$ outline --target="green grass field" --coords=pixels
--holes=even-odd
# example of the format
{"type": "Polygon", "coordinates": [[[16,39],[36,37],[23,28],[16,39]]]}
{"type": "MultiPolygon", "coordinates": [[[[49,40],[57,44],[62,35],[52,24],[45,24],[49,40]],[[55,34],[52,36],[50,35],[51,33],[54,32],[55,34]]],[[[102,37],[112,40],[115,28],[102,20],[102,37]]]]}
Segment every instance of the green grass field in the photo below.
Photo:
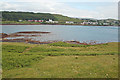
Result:
{"type": "Polygon", "coordinates": [[[2,77],[5,78],[117,78],[118,76],[118,43],[116,42],[103,44],[97,45],[84,45],[70,44],[62,42],[53,43],[49,44],[31,44],[21,43],[3,42],[2,49],[2,66],[3,70],[2,77]]]}

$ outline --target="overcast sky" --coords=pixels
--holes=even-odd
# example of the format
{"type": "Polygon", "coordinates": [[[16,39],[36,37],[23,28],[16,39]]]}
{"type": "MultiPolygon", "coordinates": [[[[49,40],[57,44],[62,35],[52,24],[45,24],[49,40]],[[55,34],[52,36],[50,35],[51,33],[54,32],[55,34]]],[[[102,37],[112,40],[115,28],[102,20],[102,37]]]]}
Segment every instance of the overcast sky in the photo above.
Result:
{"type": "Polygon", "coordinates": [[[118,19],[118,1],[120,0],[1,0],[0,5],[1,10],[4,11],[25,11],[34,12],[47,13],[60,14],[71,17],[84,18],[90,18],[101,19],[105,19],[109,18],[118,19]]]}

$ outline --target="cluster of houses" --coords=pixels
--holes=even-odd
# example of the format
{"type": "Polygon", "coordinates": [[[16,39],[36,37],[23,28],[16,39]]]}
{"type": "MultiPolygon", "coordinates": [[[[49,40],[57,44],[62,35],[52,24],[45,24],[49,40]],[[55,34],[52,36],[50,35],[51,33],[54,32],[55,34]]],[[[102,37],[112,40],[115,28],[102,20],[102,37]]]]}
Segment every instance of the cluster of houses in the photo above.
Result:
{"type": "Polygon", "coordinates": [[[110,23],[106,22],[91,22],[87,21],[89,22],[82,22],[81,25],[110,25],[110,23]]]}
{"type": "Polygon", "coordinates": [[[118,25],[119,22],[117,21],[113,21],[103,20],[100,20],[96,21],[84,21],[80,24],[83,25],[107,25],[105,26],[112,25],[118,25]]]}
{"type": "MultiPolygon", "coordinates": [[[[49,21],[39,20],[26,20],[29,22],[40,22],[53,23],[58,23],[58,21],[54,21],[51,19],[47,20],[49,21]]],[[[75,23],[72,21],[67,21],[64,23],[73,24],[75,23]]],[[[19,22],[22,22],[22,20],[19,20],[19,22]]]]}
{"type": "MultiPolygon", "coordinates": [[[[26,20],[29,22],[43,22],[45,21],[43,20],[26,20]]],[[[44,22],[48,23],[58,23],[58,21],[53,21],[52,19],[48,19],[50,20],[44,22]]],[[[24,20],[19,20],[19,22],[22,22],[24,20]]]]}
{"type": "Polygon", "coordinates": [[[43,22],[45,20],[28,20],[28,22],[43,22]]]}
{"type": "MultiPolygon", "coordinates": [[[[26,20],[29,22],[43,22],[45,21],[43,20],[26,20]]],[[[44,22],[48,23],[58,23],[58,21],[53,21],[52,19],[48,19],[50,20],[44,22]]]]}
{"type": "MultiPolygon", "coordinates": [[[[83,22],[79,23],[80,22],[67,21],[63,22],[66,24],[75,24],[88,25],[107,25],[116,24],[116,21],[112,22],[108,21],[104,22],[102,20],[100,21],[96,21],[98,20],[94,21],[84,20],[83,22]]],[[[55,21],[51,19],[50,19],[46,21],[44,20],[26,20],[29,22],[38,22],[43,23],[41,22],[50,23],[60,23],[57,21],[55,21]]],[[[19,20],[20,23],[22,20],[19,20]]]]}
{"type": "Polygon", "coordinates": [[[85,25],[90,25],[88,24],[93,25],[97,25],[99,23],[97,22],[88,22],[90,21],[86,22],[85,21],[80,24],[85,25]]]}

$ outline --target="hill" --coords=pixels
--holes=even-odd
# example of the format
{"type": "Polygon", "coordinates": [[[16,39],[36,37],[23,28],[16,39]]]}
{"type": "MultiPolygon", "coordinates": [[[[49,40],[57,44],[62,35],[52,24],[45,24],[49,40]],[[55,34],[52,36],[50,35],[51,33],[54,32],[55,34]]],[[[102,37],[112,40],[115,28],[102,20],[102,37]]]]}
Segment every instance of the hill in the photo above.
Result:
{"type": "Polygon", "coordinates": [[[55,21],[75,21],[77,22],[82,21],[80,19],[72,18],[65,16],[57,14],[44,13],[40,13],[26,12],[15,12],[3,11],[2,13],[3,21],[12,21],[25,20],[47,20],[51,19],[55,21]]]}
{"type": "Polygon", "coordinates": [[[67,24],[72,25],[79,25],[94,26],[117,26],[119,25],[119,21],[114,19],[103,19],[99,20],[95,19],[79,18],[74,18],[66,16],[65,16],[58,14],[42,13],[26,12],[22,12],[6,11],[2,11],[2,24],[60,24],[60,25],[64,24],[67,25],[65,24],[69,25],[67,24]],[[39,20],[42,20],[42,22],[39,22],[39,20]],[[50,19],[51,21],[48,20],[50,19]],[[28,21],[31,20],[33,21],[28,21]]]}
{"type": "Polygon", "coordinates": [[[33,20],[39,19],[46,20],[50,18],[50,19],[57,20],[57,18],[55,18],[52,14],[46,13],[40,13],[26,12],[13,12],[3,11],[2,13],[3,21],[15,21],[22,20],[26,20],[35,19],[33,20]]]}

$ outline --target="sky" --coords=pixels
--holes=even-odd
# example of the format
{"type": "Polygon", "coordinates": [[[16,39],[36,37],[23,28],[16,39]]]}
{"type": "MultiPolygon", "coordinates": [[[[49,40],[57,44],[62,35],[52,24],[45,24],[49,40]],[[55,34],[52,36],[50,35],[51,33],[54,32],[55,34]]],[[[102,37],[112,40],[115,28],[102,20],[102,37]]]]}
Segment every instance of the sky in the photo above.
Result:
{"type": "Polygon", "coordinates": [[[87,18],[102,19],[106,19],[110,18],[114,19],[118,19],[118,4],[119,0],[1,0],[0,3],[0,10],[3,11],[18,11],[33,12],[38,13],[36,12],[43,13],[48,13],[57,14],[61,14],[65,16],[80,18],[87,18]]]}

